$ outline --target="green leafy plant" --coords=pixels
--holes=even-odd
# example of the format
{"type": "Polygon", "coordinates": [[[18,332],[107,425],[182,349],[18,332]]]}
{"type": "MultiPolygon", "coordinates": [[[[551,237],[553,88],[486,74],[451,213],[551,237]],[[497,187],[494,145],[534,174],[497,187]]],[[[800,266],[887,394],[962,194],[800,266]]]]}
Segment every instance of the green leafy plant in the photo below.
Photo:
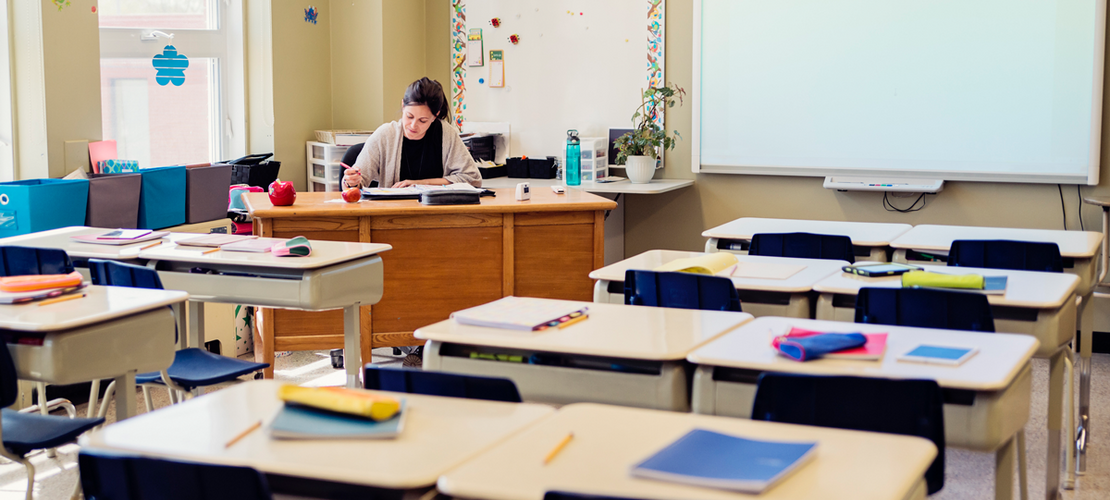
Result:
{"type": "Polygon", "coordinates": [[[665,109],[673,107],[677,101],[680,105],[686,92],[676,84],[672,83],[666,86],[646,89],[642,94],[642,103],[636,110],[632,118],[634,130],[618,138],[613,145],[618,149],[617,164],[623,165],[629,156],[643,155],[658,159],[663,152],[674,148],[677,140],[681,138],[677,129],[669,133],[654,122],[652,117],[657,115],[662,116],[665,109]]]}

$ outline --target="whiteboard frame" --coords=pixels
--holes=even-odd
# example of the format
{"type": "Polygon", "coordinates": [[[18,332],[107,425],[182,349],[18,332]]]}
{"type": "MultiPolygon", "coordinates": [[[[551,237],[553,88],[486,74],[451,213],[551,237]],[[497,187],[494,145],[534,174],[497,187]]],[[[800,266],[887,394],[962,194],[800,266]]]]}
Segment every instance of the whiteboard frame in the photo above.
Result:
{"type": "Polygon", "coordinates": [[[1102,124],[1103,90],[1105,66],[1106,22],[1107,0],[1097,0],[1096,11],[1096,43],[1094,54],[1096,67],[1092,87],[1091,133],[1087,175],[1029,174],[1010,174],[994,172],[896,170],[857,168],[853,169],[794,166],[789,167],[773,166],[702,165],[700,151],[701,97],[702,0],[693,0],[692,78],[691,99],[693,105],[691,138],[693,142],[691,150],[691,171],[696,173],[790,176],[811,177],[846,176],[868,176],[886,179],[926,178],[951,181],[999,182],[1095,185],[1099,184],[1102,124]]]}

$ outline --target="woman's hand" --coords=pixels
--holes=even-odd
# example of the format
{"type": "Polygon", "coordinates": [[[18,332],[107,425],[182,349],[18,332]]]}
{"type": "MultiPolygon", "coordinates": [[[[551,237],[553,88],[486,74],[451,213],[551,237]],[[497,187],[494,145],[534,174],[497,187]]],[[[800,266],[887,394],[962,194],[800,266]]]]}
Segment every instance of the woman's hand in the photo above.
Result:
{"type": "Polygon", "coordinates": [[[343,178],[343,183],[345,188],[359,187],[361,186],[362,178],[359,168],[353,167],[349,167],[345,172],[343,178]]]}
{"type": "Polygon", "coordinates": [[[424,185],[447,185],[451,183],[444,178],[432,178],[434,179],[411,180],[406,180],[396,183],[391,187],[396,188],[400,188],[423,184],[424,185]]]}

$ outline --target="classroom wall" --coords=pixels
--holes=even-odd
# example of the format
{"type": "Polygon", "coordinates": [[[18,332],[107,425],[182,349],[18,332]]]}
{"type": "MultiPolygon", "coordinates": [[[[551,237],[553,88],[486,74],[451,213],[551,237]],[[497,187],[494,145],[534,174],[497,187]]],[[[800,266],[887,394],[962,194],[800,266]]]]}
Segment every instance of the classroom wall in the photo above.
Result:
{"type": "Polygon", "coordinates": [[[355,2],[334,1],[330,14],[332,25],[331,52],[332,58],[332,104],[333,124],[335,129],[374,129],[381,123],[383,114],[383,14],[383,2],[379,0],[362,0],[355,2]]]}
{"type": "Polygon", "coordinates": [[[450,0],[425,0],[425,62],[425,73],[429,78],[440,82],[449,98],[451,81],[450,28],[450,0]]]}
{"type": "MultiPolygon", "coordinates": [[[[941,194],[926,197],[928,204],[922,211],[904,214],[883,210],[882,193],[841,193],[823,189],[823,178],[748,175],[696,174],[691,173],[691,142],[680,140],[676,149],[666,154],[665,169],[655,177],[695,179],[694,187],[658,195],[628,196],[625,216],[625,255],[630,256],[655,248],[698,250],[704,247],[703,230],[743,216],[831,220],[947,224],[1063,229],[1060,194],[1057,185],[960,182],[948,182],[941,194]]],[[[667,2],[666,79],[690,90],[692,79],[691,53],[694,47],[692,2],[667,2]]],[[[1109,100],[1104,93],[1101,184],[1097,186],[1082,186],[1082,193],[1110,194],[1110,123],[1109,100]]],[[[690,138],[692,108],[688,101],[682,106],[669,109],[666,116],[667,130],[677,129],[683,137],[690,138]]],[[[1067,214],[1067,229],[1079,229],[1078,209],[1080,205],[1076,185],[1063,185],[1063,193],[1067,214]]],[[[1083,222],[1088,229],[1101,230],[1101,211],[1086,205],[1083,209],[1083,222]]],[[[914,198],[892,198],[897,207],[908,207],[914,198]]]]}
{"type": "Polygon", "coordinates": [[[65,140],[100,140],[102,131],[101,116],[98,16],[91,10],[96,0],[72,0],[69,8],[59,10],[50,0],[10,2],[14,105],[16,177],[22,179],[63,176],[67,173],[65,163],[65,140]]]}

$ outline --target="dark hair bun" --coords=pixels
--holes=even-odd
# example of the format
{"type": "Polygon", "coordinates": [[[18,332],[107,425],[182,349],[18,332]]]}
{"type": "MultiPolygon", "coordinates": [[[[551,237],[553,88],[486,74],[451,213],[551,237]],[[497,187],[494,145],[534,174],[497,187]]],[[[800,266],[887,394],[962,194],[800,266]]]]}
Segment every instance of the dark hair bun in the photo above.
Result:
{"type": "Polygon", "coordinates": [[[403,106],[418,105],[426,105],[438,119],[448,119],[449,115],[449,109],[447,100],[441,84],[437,81],[424,77],[409,85],[406,90],[403,100],[403,106]]]}

